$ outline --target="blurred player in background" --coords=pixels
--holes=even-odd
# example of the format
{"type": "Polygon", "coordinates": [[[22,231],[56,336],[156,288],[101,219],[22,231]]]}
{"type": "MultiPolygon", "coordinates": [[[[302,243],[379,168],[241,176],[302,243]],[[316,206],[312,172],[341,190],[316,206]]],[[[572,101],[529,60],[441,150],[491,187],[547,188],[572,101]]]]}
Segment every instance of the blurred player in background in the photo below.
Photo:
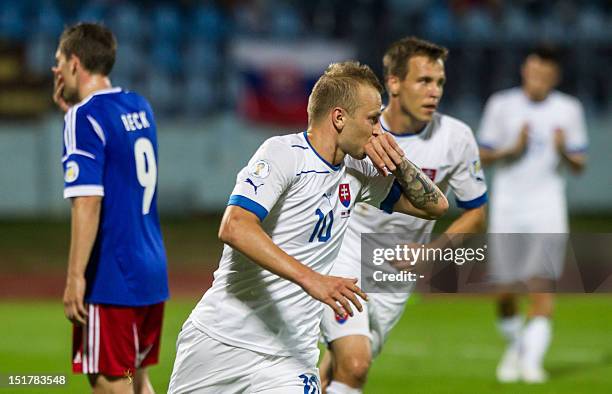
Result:
{"type": "MultiPolygon", "coordinates": [[[[586,158],[587,136],[582,106],[577,99],[554,90],[560,79],[560,66],[557,53],[552,48],[540,47],[529,53],[522,67],[522,86],[496,93],[487,101],[479,132],[480,155],[484,164],[497,164],[492,186],[490,233],[568,233],[568,220],[565,195],[565,181],[560,170],[563,164],[576,172],[583,170],[586,158]]],[[[565,253],[565,240],[563,236],[548,238],[531,236],[517,242],[505,242],[497,237],[492,253],[492,278],[502,286],[502,293],[498,299],[499,327],[508,342],[508,347],[496,371],[499,381],[508,382],[520,379],[529,382],[543,382],[548,378],[541,365],[551,339],[551,318],[553,310],[553,295],[549,293],[530,293],[530,305],[526,325],[518,312],[516,295],[506,289],[516,283],[524,283],[528,289],[546,288],[548,282],[560,277],[565,253]]]]}
{"type": "Polygon", "coordinates": [[[73,372],[87,374],[94,393],[153,393],[146,367],[156,363],[158,359],[164,302],[168,297],[166,258],[160,230],[157,208],[157,145],[156,128],[151,108],[146,100],[137,94],[112,87],[108,76],[115,61],[116,43],[114,34],[99,24],[81,23],[65,29],[60,39],[54,69],[54,101],[66,113],[64,129],[64,197],[71,200],[71,237],[66,284],[63,299],[66,317],[73,323],[73,372]]]}
{"type": "MultiPolygon", "coordinates": [[[[417,38],[409,37],[392,43],[383,59],[385,81],[390,101],[382,113],[380,124],[387,135],[391,134],[408,157],[445,192],[451,188],[457,199],[457,205],[465,210],[447,229],[446,233],[466,233],[483,232],[485,228],[486,186],[480,164],[477,145],[471,129],[461,121],[436,112],[442,95],[445,82],[444,63],[447,57],[447,49],[417,38]]],[[[370,293],[368,303],[362,312],[349,319],[344,319],[325,309],[322,324],[322,332],[329,349],[321,366],[323,385],[329,384],[327,393],[360,393],[365,382],[372,358],[379,353],[390,331],[400,318],[410,293],[370,293]]],[[[391,232],[404,235],[414,243],[428,243],[435,221],[385,213],[362,204],[357,204],[339,255],[331,272],[333,276],[360,276],[361,234],[391,232]]]]}
{"type": "Polygon", "coordinates": [[[350,303],[362,310],[358,296],[365,297],[354,280],[328,275],[339,249],[354,205],[360,201],[385,209],[428,218],[438,217],[446,211],[448,204],[443,194],[418,168],[408,161],[389,135],[378,135],[382,86],[369,67],[350,62],[331,65],[316,83],[309,98],[308,110],[309,124],[307,131],[268,139],[239,173],[219,230],[220,239],[226,244],[213,284],[190,315],[179,336],[169,392],[227,393],[244,392],[279,393],[314,393],[320,390],[319,375],[317,371],[319,326],[324,302],[339,315],[354,315],[350,303]],[[362,160],[367,154],[373,162],[362,160]],[[381,176],[391,171],[395,176],[381,176]]]}

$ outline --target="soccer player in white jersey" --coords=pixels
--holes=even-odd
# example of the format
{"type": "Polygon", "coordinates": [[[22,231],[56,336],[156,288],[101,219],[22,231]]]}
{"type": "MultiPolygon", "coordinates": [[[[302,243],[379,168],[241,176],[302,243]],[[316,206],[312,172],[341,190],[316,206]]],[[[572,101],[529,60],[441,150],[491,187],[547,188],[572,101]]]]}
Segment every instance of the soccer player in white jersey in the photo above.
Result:
{"type": "MultiPolygon", "coordinates": [[[[442,96],[445,79],[444,63],[448,53],[447,49],[414,37],[408,37],[393,43],[383,58],[386,87],[389,95],[389,103],[382,113],[380,123],[385,133],[394,135],[399,146],[414,163],[435,182],[443,192],[452,190],[463,212],[445,232],[451,233],[484,232],[486,195],[486,186],[480,166],[477,144],[470,128],[461,121],[435,112],[442,96]]],[[[391,329],[399,319],[409,296],[407,292],[402,294],[388,293],[368,293],[369,301],[362,312],[347,320],[326,310],[322,322],[322,332],[329,349],[321,366],[323,383],[329,393],[360,393],[365,382],[372,358],[378,354],[391,329]]],[[[339,255],[332,270],[333,276],[360,276],[361,234],[390,232],[404,234],[416,243],[428,243],[435,221],[385,213],[359,203],[354,212],[339,255]]]]}
{"type": "MultiPolygon", "coordinates": [[[[560,167],[564,164],[578,173],[585,167],[587,136],[582,106],[576,98],[554,90],[560,78],[560,66],[555,50],[542,47],[533,50],[527,57],[522,67],[522,86],[496,93],[487,101],[479,132],[480,152],[484,165],[497,163],[493,179],[490,218],[490,233],[568,233],[568,222],[565,195],[565,183],[560,167]]],[[[523,242],[517,247],[516,242],[497,242],[493,251],[492,271],[493,279],[501,284],[501,293],[498,300],[499,328],[508,341],[508,347],[497,368],[497,379],[506,382],[521,379],[528,382],[544,382],[547,377],[541,363],[551,340],[551,317],[553,310],[553,295],[549,293],[530,293],[530,306],[526,325],[518,312],[516,295],[506,289],[517,281],[526,284],[528,289],[545,286],[547,281],[556,279],[561,274],[565,245],[562,238],[545,241],[541,237],[529,237],[531,243],[523,242]]]]}
{"type": "Polygon", "coordinates": [[[226,245],[212,285],[192,312],[180,333],[169,392],[228,393],[248,392],[275,393],[319,393],[320,385],[317,367],[320,317],[325,303],[340,315],[353,314],[350,302],[359,310],[363,308],[356,296],[366,297],[356,285],[357,280],[329,276],[355,204],[360,201],[424,218],[440,217],[447,210],[448,202],[437,186],[406,158],[391,136],[378,133],[382,87],[369,67],[352,62],[331,65],[315,84],[308,103],[309,127],[305,132],[270,138],[259,149],[239,174],[220,227],[219,236],[226,245]],[[395,180],[401,186],[401,194],[389,193],[395,180]],[[390,171],[395,176],[384,176],[390,171]]]}

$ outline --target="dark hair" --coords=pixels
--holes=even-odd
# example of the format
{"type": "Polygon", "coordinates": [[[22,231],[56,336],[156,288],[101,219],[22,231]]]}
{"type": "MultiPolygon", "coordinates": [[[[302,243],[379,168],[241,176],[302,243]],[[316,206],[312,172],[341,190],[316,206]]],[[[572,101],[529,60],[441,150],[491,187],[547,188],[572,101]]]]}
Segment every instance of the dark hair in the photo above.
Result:
{"type": "Polygon", "coordinates": [[[78,57],[85,69],[92,73],[106,75],[110,74],[115,61],[115,57],[117,44],[113,33],[103,25],[94,23],[78,23],[74,25],[66,27],[60,37],[59,46],[61,52],[69,59],[73,54],[78,57]]]}
{"type": "Polygon", "coordinates": [[[398,77],[403,80],[408,73],[408,63],[410,59],[415,56],[425,56],[434,61],[439,59],[446,61],[448,54],[448,49],[425,40],[420,39],[414,36],[410,36],[399,40],[391,44],[385,53],[383,60],[383,69],[385,81],[391,75],[398,77]]]}
{"type": "Polygon", "coordinates": [[[545,61],[551,62],[559,66],[561,65],[561,60],[560,53],[558,48],[552,45],[548,44],[541,44],[535,47],[534,47],[528,52],[528,56],[534,55],[545,61]]]}
{"type": "Polygon", "coordinates": [[[371,86],[381,93],[383,88],[379,80],[369,66],[357,62],[347,61],[348,62],[334,63],[330,65],[316,83],[309,97],[308,108],[307,108],[309,124],[318,119],[336,106],[344,108],[351,116],[359,105],[357,94],[358,89],[362,85],[371,86]]]}

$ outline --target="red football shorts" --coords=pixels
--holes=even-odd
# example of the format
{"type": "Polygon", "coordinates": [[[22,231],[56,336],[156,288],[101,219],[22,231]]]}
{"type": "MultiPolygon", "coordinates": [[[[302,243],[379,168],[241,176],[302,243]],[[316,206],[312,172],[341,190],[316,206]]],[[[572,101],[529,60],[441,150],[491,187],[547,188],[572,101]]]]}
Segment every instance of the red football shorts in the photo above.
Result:
{"type": "Polygon", "coordinates": [[[164,305],[163,301],[162,303],[141,307],[125,307],[109,305],[93,304],[87,305],[88,316],[86,325],[73,325],[73,347],[72,358],[73,372],[88,374],[101,374],[109,376],[134,376],[135,370],[158,362],[164,305]]]}

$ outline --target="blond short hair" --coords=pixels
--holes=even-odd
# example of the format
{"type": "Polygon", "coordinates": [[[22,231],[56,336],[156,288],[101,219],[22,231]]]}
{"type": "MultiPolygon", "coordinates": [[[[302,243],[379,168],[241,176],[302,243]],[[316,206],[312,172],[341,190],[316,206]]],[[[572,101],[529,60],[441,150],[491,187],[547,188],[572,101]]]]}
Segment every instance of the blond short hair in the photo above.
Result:
{"type": "Polygon", "coordinates": [[[309,125],[324,116],[335,107],[340,107],[344,109],[352,115],[360,103],[358,101],[358,90],[360,86],[370,86],[376,89],[380,93],[384,90],[377,77],[369,66],[352,61],[336,63],[330,64],[324,73],[317,81],[309,97],[307,112],[309,125]]]}

